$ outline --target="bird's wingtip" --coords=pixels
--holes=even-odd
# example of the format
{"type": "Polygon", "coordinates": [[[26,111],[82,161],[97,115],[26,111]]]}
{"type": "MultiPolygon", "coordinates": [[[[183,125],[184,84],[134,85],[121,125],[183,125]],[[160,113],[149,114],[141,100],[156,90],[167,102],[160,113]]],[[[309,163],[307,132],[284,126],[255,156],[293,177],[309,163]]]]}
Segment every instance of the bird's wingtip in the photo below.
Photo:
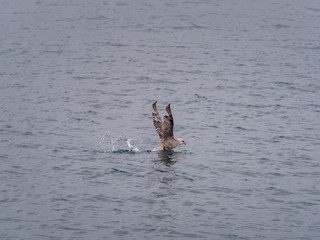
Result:
{"type": "Polygon", "coordinates": [[[152,105],[153,110],[156,112],[157,112],[157,106],[156,108],[157,101],[154,101],[154,103],[152,105]]]}

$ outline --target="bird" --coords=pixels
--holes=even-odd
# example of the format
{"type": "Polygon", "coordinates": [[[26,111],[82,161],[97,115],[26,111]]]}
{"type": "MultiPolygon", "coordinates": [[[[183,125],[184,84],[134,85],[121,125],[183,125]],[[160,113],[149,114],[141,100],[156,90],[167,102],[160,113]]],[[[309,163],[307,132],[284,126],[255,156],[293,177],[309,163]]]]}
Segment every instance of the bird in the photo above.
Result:
{"type": "Polygon", "coordinates": [[[162,122],[161,118],[158,112],[156,104],[158,104],[156,100],[152,105],[153,111],[152,113],[154,126],[160,138],[160,143],[151,150],[154,151],[169,150],[183,144],[186,145],[186,142],[181,138],[174,138],[173,129],[174,123],[172,114],[170,106],[170,104],[167,105],[166,108],[167,115],[164,116],[164,121],[162,122]]]}

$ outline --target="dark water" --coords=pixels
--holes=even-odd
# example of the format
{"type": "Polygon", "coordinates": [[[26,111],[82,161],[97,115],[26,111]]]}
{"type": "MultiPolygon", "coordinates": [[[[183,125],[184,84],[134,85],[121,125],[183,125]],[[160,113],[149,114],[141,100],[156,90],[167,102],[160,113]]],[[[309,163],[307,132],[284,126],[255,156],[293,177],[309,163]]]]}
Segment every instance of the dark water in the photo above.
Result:
{"type": "Polygon", "coordinates": [[[71,1],[33,1],[12,0],[0,2],[0,109],[1,113],[0,122],[0,239],[319,239],[320,235],[320,69],[320,1],[137,1],[71,1]],[[184,138],[188,145],[176,149],[172,152],[156,153],[150,151],[159,141],[152,124],[151,103],[158,99],[158,106],[162,116],[166,104],[171,103],[175,124],[175,136],[184,138]],[[130,152],[126,142],[127,138],[140,152],[130,152]]]}

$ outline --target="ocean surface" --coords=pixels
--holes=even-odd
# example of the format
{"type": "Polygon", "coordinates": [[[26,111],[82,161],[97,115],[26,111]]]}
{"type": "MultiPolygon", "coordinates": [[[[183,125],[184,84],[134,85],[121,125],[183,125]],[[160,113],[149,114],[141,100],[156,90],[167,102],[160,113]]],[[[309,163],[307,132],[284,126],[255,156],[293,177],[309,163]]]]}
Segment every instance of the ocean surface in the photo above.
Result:
{"type": "Polygon", "coordinates": [[[320,239],[320,5],[318,0],[303,1],[169,0],[162,1],[74,0],[45,1],[41,0],[1,0],[0,6],[0,239],[10,240],[133,239],[172,239],[253,240],[262,239],[313,240],[320,239]],[[175,136],[184,138],[188,144],[167,152],[150,152],[159,140],[153,125],[151,105],[156,99],[161,116],[165,115],[165,106],[170,102],[175,124],[175,136]]]}

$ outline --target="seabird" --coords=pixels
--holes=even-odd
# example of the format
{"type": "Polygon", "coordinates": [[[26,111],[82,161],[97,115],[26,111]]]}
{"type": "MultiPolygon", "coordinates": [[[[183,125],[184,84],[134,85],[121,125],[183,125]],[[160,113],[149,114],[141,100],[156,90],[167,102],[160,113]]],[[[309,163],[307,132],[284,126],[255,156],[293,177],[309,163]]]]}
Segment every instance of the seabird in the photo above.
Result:
{"type": "Polygon", "coordinates": [[[152,114],[153,118],[153,122],[156,130],[160,138],[160,142],[156,147],[152,149],[152,151],[167,150],[172,149],[182,144],[186,144],[186,142],[181,138],[174,138],[173,132],[173,128],[174,124],[171,109],[169,103],[166,107],[167,115],[164,116],[164,122],[162,122],[161,118],[158,112],[156,105],[157,101],[155,101],[152,105],[153,110],[152,114]]]}

